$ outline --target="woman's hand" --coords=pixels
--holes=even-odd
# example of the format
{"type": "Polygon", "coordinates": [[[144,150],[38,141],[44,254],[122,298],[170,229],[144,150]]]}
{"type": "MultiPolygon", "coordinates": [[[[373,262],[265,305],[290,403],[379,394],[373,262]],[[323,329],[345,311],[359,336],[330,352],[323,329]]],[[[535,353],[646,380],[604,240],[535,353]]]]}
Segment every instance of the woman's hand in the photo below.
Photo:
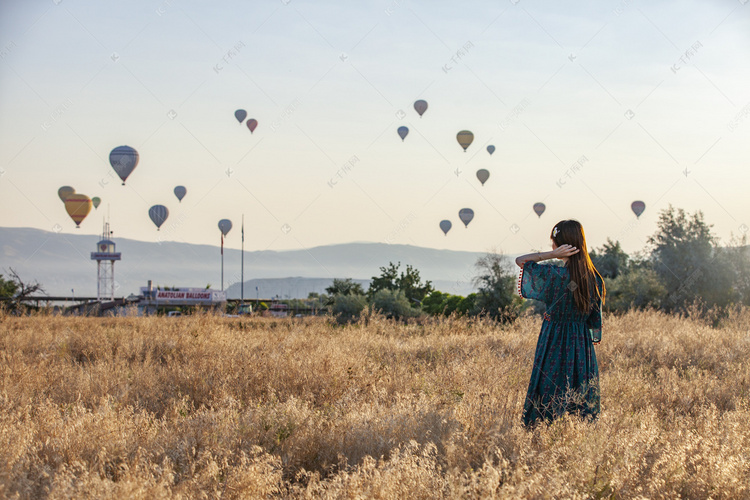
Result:
{"type": "Polygon", "coordinates": [[[577,248],[567,244],[563,244],[552,250],[551,254],[553,258],[557,258],[559,259],[569,257],[581,251],[577,248]]]}

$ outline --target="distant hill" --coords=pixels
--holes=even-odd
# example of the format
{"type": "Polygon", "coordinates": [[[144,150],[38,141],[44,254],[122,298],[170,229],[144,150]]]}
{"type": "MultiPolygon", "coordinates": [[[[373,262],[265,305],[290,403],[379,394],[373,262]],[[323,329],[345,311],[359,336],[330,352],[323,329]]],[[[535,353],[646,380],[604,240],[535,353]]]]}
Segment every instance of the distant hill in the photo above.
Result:
{"type": "MultiPolygon", "coordinates": [[[[366,289],[371,277],[379,274],[379,268],[393,261],[411,265],[419,270],[423,279],[432,281],[436,288],[451,293],[464,295],[474,290],[471,280],[475,274],[474,263],[484,253],[433,249],[415,246],[378,243],[348,243],[297,250],[245,252],[245,297],[255,297],[255,286],[259,287],[259,295],[304,298],[311,291],[322,292],[334,278],[351,278],[359,280],[366,289]]],[[[77,296],[96,295],[96,263],[90,260],[90,252],[94,251],[98,236],[57,233],[28,228],[0,228],[0,274],[12,266],[23,279],[40,281],[49,295],[70,295],[72,288],[77,296]]],[[[135,293],[151,279],[156,286],[184,286],[220,288],[221,280],[219,247],[172,242],[155,243],[114,237],[118,251],[124,255],[116,265],[117,297],[135,293]]],[[[240,250],[225,249],[225,287],[230,298],[240,296],[240,250]]]]}

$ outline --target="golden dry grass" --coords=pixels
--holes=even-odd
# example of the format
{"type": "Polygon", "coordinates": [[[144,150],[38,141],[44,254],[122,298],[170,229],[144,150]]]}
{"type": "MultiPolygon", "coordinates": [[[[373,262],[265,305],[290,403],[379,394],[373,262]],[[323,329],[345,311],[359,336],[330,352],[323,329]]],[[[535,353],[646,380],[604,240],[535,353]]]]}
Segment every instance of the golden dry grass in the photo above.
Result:
{"type": "Polygon", "coordinates": [[[750,498],[750,311],[735,311],[715,329],[696,320],[643,311],[605,318],[603,341],[597,349],[601,373],[602,415],[594,424],[567,418],[529,432],[519,422],[541,320],[528,316],[507,327],[476,320],[445,320],[423,325],[401,325],[375,316],[360,324],[337,328],[321,318],[277,320],[199,316],[176,318],[130,318],[0,317],[0,498],[265,498],[269,497],[382,498],[615,498],[750,498]]]}

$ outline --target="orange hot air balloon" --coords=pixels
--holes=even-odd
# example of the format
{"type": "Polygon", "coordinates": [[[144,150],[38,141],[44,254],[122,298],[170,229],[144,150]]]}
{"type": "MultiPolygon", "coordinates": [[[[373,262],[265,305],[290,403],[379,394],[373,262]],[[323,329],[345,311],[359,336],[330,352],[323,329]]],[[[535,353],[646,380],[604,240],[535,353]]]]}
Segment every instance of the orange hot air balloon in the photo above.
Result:
{"type": "Polygon", "coordinates": [[[72,194],[65,199],[65,207],[68,214],[76,224],[76,228],[79,228],[81,223],[91,211],[92,205],[92,201],[88,196],[81,194],[72,194]]]}

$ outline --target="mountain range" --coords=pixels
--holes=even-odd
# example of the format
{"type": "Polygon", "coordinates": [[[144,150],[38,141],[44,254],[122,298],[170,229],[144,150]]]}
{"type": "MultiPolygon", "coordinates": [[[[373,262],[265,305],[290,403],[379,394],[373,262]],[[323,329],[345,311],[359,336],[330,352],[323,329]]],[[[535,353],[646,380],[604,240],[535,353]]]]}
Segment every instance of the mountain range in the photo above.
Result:
{"type": "MultiPolygon", "coordinates": [[[[403,271],[408,263],[419,271],[422,279],[431,281],[436,289],[453,294],[465,295],[475,290],[471,280],[476,274],[475,261],[485,253],[435,249],[408,245],[377,243],[348,243],[293,250],[271,251],[244,251],[245,298],[261,297],[304,298],[311,292],[322,292],[336,278],[353,278],[367,288],[371,278],[380,274],[380,267],[399,262],[403,271]]],[[[6,274],[11,266],[25,282],[38,281],[50,296],[96,296],[96,262],[90,259],[90,252],[95,251],[99,236],[58,233],[29,228],[0,228],[0,273],[6,274]]],[[[172,242],[147,242],[123,238],[113,238],[123,259],[115,264],[116,297],[136,293],[152,279],[154,286],[203,287],[221,288],[221,255],[217,246],[172,242]]],[[[224,248],[224,285],[229,298],[240,298],[240,250],[224,248]]]]}

